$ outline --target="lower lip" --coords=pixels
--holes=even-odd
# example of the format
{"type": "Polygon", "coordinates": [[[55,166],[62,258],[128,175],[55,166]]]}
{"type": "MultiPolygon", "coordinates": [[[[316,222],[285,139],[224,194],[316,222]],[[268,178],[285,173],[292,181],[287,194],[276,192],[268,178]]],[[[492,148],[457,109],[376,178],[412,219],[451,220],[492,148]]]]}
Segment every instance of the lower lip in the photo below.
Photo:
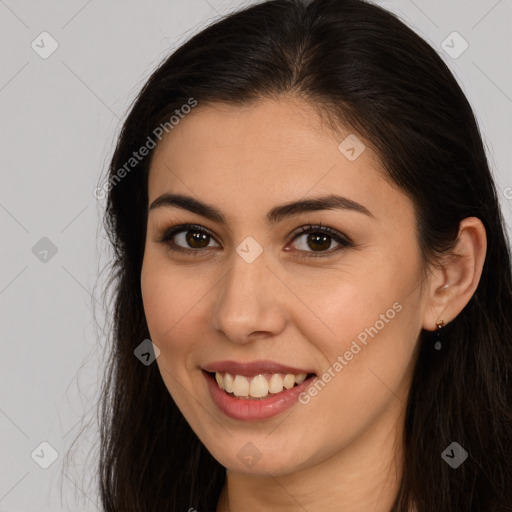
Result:
{"type": "Polygon", "coordinates": [[[220,410],[229,417],[237,420],[248,421],[258,421],[274,417],[291,407],[298,402],[298,397],[309,385],[314,380],[315,376],[310,377],[300,384],[273,396],[262,399],[252,399],[236,398],[230,395],[220,388],[213,377],[209,373],[202,371],[207,383],[210,395],[212,399],[220,410]]]}

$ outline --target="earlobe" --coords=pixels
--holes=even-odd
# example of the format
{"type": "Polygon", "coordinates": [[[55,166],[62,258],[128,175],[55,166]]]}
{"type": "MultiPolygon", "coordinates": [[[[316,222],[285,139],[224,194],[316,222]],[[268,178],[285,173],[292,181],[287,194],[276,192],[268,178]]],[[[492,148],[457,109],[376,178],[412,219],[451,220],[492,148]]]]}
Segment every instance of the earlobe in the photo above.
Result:
{"type": "Polygon", "coordinates": [[[469,217],[460,222],[458,237],[456,244],[451,253],[446,255],[439,263],[439,267],[434,270],[430,277],[430,287],[423,322],[423,329],[433,331],[442,318],[445,325],[455,318],[465,307],[477,289],[481,276],[487,248],[487,240],[485,228],[482,222],[477,217],[469,217]]]}

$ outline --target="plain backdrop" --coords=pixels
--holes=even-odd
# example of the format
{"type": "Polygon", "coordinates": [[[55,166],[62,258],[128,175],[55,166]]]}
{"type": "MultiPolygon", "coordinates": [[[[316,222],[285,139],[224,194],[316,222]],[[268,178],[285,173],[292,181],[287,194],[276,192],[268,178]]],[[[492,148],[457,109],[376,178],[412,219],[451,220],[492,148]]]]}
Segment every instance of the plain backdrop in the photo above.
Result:
{"type": "MultiPolygon", "coordinates": [[[[95,452],[98,441],[94,413],[106,336],[95,324],[103,325],[100,295],[105,276],[100,272],[111,255],[101,225],[103,205],[92,194],[109,161],[120,126],[133,99],[154,67],[180,43],[223,14],[252,2],[209,0],[126,1],[76,0],[56,1],[0,0],[1,67],[0,84],[1,153],[0,210],[1,242],[0,309],[1,335],[0,439],[0,512],[36,512],[72,510],[101,511],[95,481],[95,452]],[[63,464],[72,442],[82,430],[71,464],[63,464]]],[[[394,12],[438,50],[458,78],[478,118],[510,233],[512,206],[511,136],[512,102],[511,39],[512,0],[380,0],[376,2],[394,12]],[[450,56],[445,50],[447,37],[452,47],[450,56]]]]}

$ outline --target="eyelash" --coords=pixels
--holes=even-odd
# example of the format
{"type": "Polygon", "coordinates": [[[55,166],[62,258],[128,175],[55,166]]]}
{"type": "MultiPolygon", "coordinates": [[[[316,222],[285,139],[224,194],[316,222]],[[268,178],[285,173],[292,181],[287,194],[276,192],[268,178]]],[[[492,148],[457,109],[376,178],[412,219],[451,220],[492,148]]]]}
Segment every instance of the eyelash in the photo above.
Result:
{"type": "MultiPolygon", "coordinates": [[[[350,238],[330,228],[320,225],[314,225],[308,224],[300,228],[298,232],[293,235],[292,242],[304,234],[317,233],[325,234],[341,245],[336,248],[326,251],[316,253],[313,251],[308,251],[298,250],[299,258],[324,257],[329,256],[344,248],[352,247],[354,245],[350,238]]],[[[171,240],[174,236],[182,232],[194,231],[202,233],[214,239],[216,238],[205,228],[199,225],[191,224],[183,224],[174,226],[164,231],[162,235],[156,241],[160,243],[164,243],[168,246],[169,250],[197,256],[205,252],[205,249],[188,249],[177,245],[171,240]]]]}

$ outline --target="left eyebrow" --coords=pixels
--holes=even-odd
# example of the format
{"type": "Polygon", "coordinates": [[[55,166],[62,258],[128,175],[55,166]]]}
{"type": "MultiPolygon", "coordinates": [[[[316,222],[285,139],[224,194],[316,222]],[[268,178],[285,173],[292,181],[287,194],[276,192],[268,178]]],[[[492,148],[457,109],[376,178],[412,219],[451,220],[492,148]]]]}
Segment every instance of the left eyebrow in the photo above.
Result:
{"type": "MultiPolygon", "coordinates": [[[[286,218],[308,212],[323,210],[341,210],[354,211],[375,218],[373,214],[364,206],[350,199],[334,194],[313,198],[286,203],[272,208],[267,214],[267,220],[269,224],[274,224],[286,218]]],[[[190,196],[179,194],[175,194],[165,193],[153,201],[147,210],[150,211],[162,207],[173,207],[187,210],[222,224],[226,224],[226,218],[222,212],[214,206],[206,204],[190,196]]]]}

